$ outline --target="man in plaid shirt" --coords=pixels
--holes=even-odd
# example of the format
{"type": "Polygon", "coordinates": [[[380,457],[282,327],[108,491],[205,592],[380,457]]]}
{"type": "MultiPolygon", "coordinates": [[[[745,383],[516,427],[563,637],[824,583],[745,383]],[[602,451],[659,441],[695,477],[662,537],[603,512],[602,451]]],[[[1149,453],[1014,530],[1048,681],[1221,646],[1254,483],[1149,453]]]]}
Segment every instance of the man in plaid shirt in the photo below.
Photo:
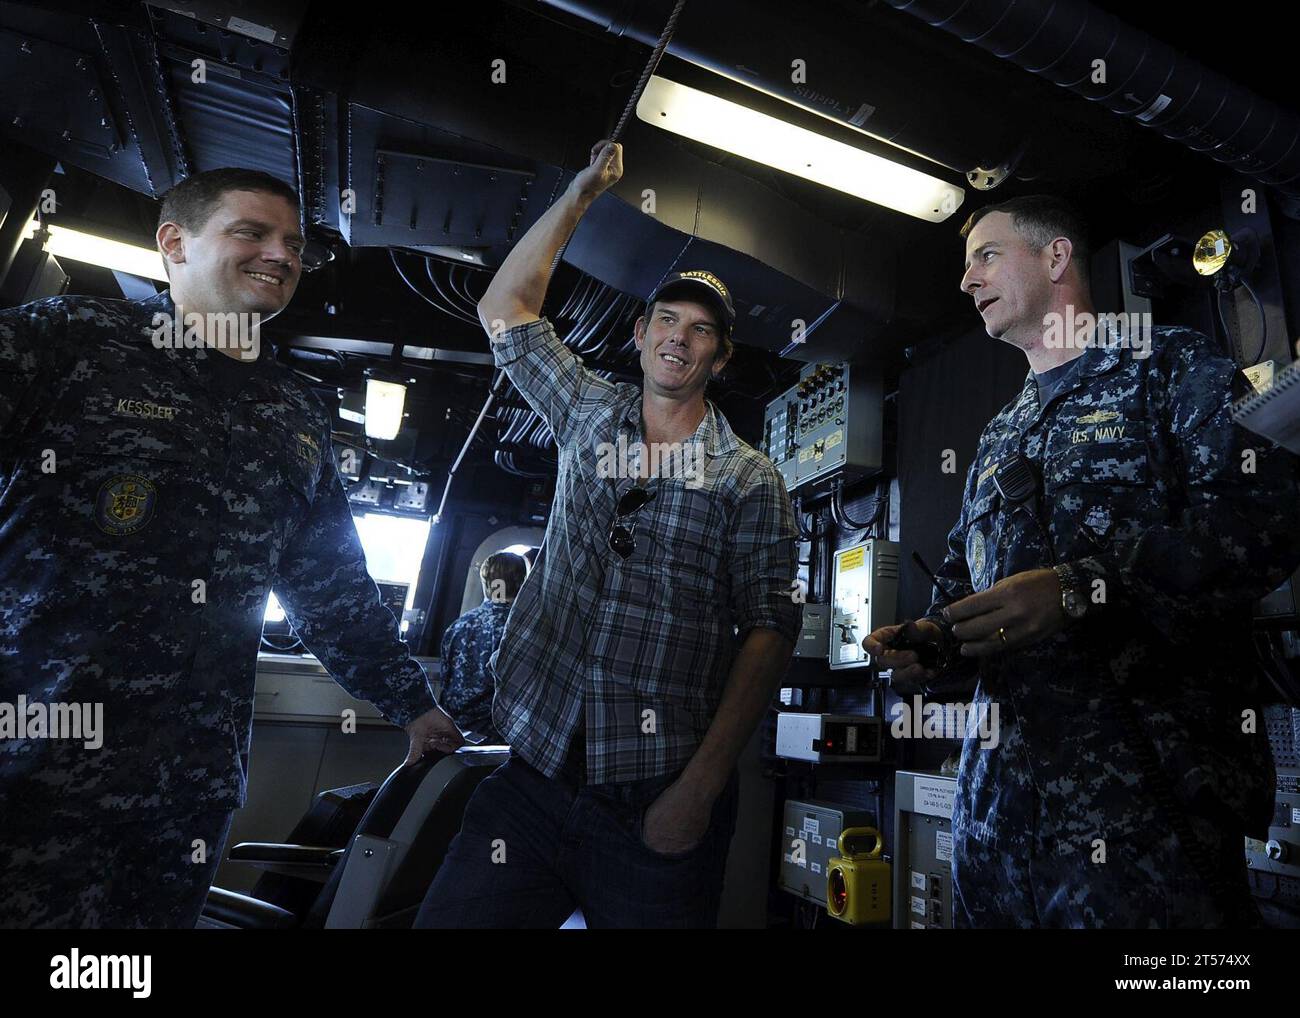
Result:
{"type": "Polygon", "coordinates": [[[612,383],[587,370],[540,315],[551,266],[588,206],[622,174],[622,146],[603,141],[593,148],[591,163],[513,249],[478,306],[498,364],[552,429],[560,452],[557,489],[543,547],[513,607],[495,658],[494,724],[513,748],[512,759],[479,786],[416,923],[428,927],[557,927],[580,905],[588,927],[695,927],[715,925],[737,800],[736,761],[767,708],[790,659],[800,623],[794,519],[782,479],[769,459],[739,440],[703,390],[730,357],[734,307],[725,285],[708,271],[675,272],[658,286],[635,330],[645,386],[612,383]]]}

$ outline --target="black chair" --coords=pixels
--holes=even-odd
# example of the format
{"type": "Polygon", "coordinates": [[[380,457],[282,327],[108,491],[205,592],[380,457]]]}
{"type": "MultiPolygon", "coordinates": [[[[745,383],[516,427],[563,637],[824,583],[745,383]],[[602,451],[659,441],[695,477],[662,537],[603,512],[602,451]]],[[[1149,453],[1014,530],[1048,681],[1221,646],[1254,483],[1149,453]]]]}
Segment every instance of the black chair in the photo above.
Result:
{"type": "Polygon", "coordinates": [[[481,781],[509,758],[508,746],[466,747],[452,754],[430,754],[411,767],[397,767],[380,786],[346,848],[264,843],[242,843],[229,850],[229,860],[249,863],[268,872],[321,884],[321,889],[306,912],[294,912],[260,899],[214,887],[208,893],[199,928],[251,929],[334,928],[409,928],[460,824],[468,800],[481,781]]]}

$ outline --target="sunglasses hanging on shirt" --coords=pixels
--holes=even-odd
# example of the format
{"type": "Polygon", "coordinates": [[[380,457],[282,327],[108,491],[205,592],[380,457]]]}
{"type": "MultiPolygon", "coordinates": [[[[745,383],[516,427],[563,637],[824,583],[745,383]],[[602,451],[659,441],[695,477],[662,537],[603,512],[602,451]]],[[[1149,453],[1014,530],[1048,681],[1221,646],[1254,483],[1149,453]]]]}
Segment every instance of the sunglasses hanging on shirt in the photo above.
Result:
{"type": "Polygon", "coordinates": [[[608,535],[608,547],[623,559],[627,559],[635,549],[635,521],[630,519],[654,499],[656,492],[636,485],[623,494],[616,507],[615,518],[608,535]]]}

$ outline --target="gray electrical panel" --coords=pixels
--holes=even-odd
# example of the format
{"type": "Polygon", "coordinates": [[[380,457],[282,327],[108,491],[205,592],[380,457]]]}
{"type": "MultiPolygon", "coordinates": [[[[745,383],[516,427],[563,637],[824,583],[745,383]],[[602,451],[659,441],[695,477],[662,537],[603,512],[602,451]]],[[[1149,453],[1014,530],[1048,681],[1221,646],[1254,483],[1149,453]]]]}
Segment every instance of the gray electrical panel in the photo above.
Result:
{"type": "Polygon", "coordinates": [[[882,464],[883,384],[880,373],[845,364],[808,364],[802,369],[799,382],[769,404],[766,410],[762,450],[778,468],[789,492],[838,472],[846,483],[880,470],[882,464]]]}
{"type": "Polygon", "coordinates": [[[869,655],[862,649],[861,640],[877,628],[896,621],[900,547],[897,543],[878,539],[869,540],[835,552],[832,579],[832,608],[828,655],[830,669],[861,668],[870,664],[869,655]]]}
{"type": "Polygon", "coordinates": [[[873,813],[831,802],[787,800],[785,804],[781,843],[782,857],[779,882],[781,888],[803,899],[825,905],[827,867],[831,859],[838,855],[838,837],[843,830],[855,827],[877,827],[873,813]]]}
{"type": "Polygon", "coordinates": [[[953,928],[951,865],[953,853],[952,812],[956,789],[956,778],[935,773],[898,771],[895,776],[895,798],[893,871],[894,891],[894,928],[910,929],[953,928]]]}
{"type": "Polygon", "coordinates": [[[1274,809],[1266,842],[1247,837],[1245,844],[1249,883],[1269,924],[1290,928],[1298,925],[1296,916],[1300,916],[1300,709],[1281,704],[1264,707],[1265,728],[1275,764],[1276,778],[1274,809]],[[1275,914],[1277,910],[1285,910],[1283,915],[1275,914]]]}

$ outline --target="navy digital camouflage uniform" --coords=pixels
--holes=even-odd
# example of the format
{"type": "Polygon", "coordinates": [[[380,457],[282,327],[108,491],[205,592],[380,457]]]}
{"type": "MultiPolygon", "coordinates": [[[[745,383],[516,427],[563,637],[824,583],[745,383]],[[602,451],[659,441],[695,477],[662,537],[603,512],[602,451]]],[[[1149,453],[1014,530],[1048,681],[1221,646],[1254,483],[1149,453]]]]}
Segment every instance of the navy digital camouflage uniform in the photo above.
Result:
{"type": "Polygon", "coordinates": [[[331,451],[329,414],[302,382],[267,356],[242,364],[217,351],[155,347],[155,314],[175,315],[169,292],[141,301],[54,297],[0,312],[0,701],[103,702],[104,745],[96,751],[64,739],[0,739],[0,925],[192,925],[199,913],[231,814],[245,799],[257,649],[267,596],[272,587],[304,643],[349,693],[374,703],[393,724],[404,725],[435,705],[424,674],[408,654],[369,574],[331,451]],[[207,845],[205,866],[159,856],[156,840],[188,844],[197,837],[207,845]],[[154,874],[148,881],[114,885],[103,863],[115,858],[123,873],[154,874]],[[16,896],[10,865],[21,873],[27,890],[16,896]],[[82,893],[62,906],[74,878],[82,893]]]}
{"type": "Polygon", "coordinates": [[[963,508],[938,577],[956,600],[1020,572],[1071,563],[1089,599],[1087,616],[1038,644],[981,660],[974,702],[999,705],[1000,741],[990,750],[969,736],[963,745],[953,819],[955,912],[959,925],[1037,926],[1198,927],[1248,921],[1254,912],[1245,880],[1242,836],[1268,827],[1275,776],[1262,720],[1253,734],[1244,731],[1243,711],[1260,711],[1250,643],[1251,603],[1277,586],[1300,562],[1300,502],[1295,459],[1232,424],[1230,406],[1248,383],[1203,334],[1184,328],[1159,327],[1148,358],[1111,340],[1084,350],[1078,370],[1042,408],[1032,372],[1021,393],[986,426],[967,478],[963,508]],[[1029,503],[1010,505],[998,493],[993,474],[1019,452],[1030,459],[1040,479],[1040,518],[1029,503]]]}
{"type": "Polygon", "coordinates": [[[494,685],[490,662],[491,656],[500,644],[512,601],[495,601],[485,598],[481,604],[463,615],[446,628],[442,639],[440,656],[443,682],[440,694],[441,705],[451,716],[461,730],[484,734],[490,744],[503,744],[503,740],[493,725],[491,715],[494,685]]]}

